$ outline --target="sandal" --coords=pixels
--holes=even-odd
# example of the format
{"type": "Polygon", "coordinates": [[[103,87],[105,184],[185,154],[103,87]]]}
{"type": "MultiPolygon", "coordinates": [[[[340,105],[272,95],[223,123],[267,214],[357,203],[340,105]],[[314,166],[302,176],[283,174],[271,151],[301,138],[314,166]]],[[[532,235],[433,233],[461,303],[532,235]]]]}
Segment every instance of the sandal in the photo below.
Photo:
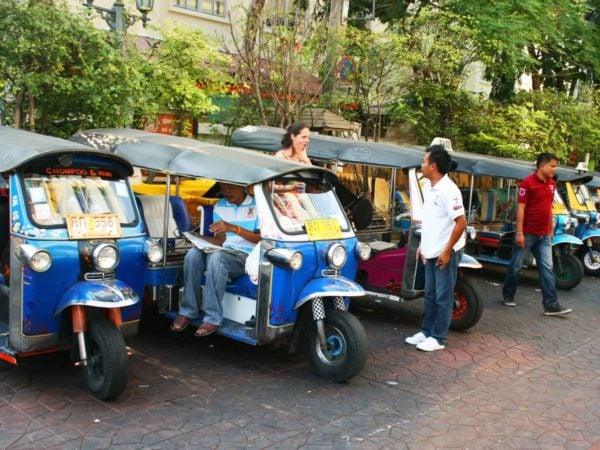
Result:
{"type": "Polygon", "coordinates": [[[186,329],[188,326],[191,320],[190,319],[186,317],[181,315],[177,315],[177,316],[173,322],[170,327],[170,330],[174,332],[180,332],[186,329]]]}
{"type": "Polygon", "coordinates": [[[195,333],[196,338],[197,337],[204,337],[209,335],[215,332],[219,327],[219,326],[211,323],[205,322],[203,322],[199,327],[195,333]]]}

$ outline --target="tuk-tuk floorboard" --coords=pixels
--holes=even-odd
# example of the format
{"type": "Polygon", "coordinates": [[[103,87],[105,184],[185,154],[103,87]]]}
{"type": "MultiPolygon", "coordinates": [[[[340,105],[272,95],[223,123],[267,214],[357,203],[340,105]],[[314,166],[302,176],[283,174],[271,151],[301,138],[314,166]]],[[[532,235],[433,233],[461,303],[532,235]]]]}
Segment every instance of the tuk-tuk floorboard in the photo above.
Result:
{"type": "Polygon", "coordinates": [[[515,309],[500,304],[504,268],[487,267],[472,276],[483,295],[486,309],[480,322],[470,332],[450,332],[448,346],[443,352],[424,353],[404,343],[404,339],[418,330],[423,308],[422,299],[404,303],[379,303],[373,300],[353,301],[352,310],[364,325],[369,339],[369,358],[363,372],[345,385],[320,380],[311,370],[306,353],[289,354],[286,347],[253,347],[217,335],[195,339],[192,328],[178,334],[168,331],[170,320],[147,316],[138,334],[129,343],[136,353],[130,360],[130,378],[125,392],[114,402],[99,402],[88,391],[77,368],[70,367],[68,352],[22,360],[19,367],[0,362],[0,448],[304,448],[320,447],[369,448],[591,448],[600,444],[600,313],[598,307],[599,278],[586,277],[574,291],[559,291],[559,300],[574,311],[564,318],[543,316],[536,272],[523,272],[515,309]]]}

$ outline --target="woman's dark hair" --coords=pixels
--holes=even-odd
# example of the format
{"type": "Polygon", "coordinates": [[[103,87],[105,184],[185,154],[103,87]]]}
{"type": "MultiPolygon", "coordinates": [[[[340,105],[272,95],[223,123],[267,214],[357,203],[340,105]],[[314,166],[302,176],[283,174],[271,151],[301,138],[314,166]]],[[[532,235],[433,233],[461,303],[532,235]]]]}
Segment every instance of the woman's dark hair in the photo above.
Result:
{"type": "Polygon", "coordinates": [[[443,145],[434,145],[427,148],[426,151],[428,154],[428,160],[430,164],[435,163],[439,172],[443,175],[447,174],[453,167],[453,162],[448,152],[443,145]]]}
{"type": "Polygon", "coordinates": [[[292,135],[297,136],[304,128],[309,128],[305,123],[301,122],[294,122],[286,128],[286,131],[282,138],[281,143],[283,148],[288,148],[292,146],[292,135]]]}

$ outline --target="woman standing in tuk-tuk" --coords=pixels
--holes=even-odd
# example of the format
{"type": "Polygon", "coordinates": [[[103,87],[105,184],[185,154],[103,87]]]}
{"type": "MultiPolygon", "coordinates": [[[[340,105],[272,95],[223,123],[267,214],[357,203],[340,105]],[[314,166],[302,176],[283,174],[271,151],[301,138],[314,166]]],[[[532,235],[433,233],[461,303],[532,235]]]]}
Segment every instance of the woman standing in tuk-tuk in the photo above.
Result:
{"type": "Polygon", "coordinates": [[[295,122],[287,127],[281,141],[283,148],[276,153],[275,156],[286,160],[311,165],[313,164],[308,157],[307,152],[309,141],[309,136],[310,132],[308,126],[301,122],[295,122]]]}

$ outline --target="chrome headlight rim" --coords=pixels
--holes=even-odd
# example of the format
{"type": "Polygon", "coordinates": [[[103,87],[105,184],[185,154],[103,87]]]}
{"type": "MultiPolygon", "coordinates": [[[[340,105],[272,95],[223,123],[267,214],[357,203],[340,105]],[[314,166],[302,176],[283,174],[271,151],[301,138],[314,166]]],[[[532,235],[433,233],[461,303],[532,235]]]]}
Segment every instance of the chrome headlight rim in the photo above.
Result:
{"type": "Polygon", "coordinates": [[[119,263],[120,257],[118,247],[113,243],[103,242],[94,247],[91,257],[95,269],[101,272],[110,272],[115,270],[119,263]]]}
{"type": "Polygon", "coordinates": [[[156,264],[163,260],[164,254],[164,250],[161,239],[150,238],[144,242],[143,253],[145,258],[152,264],[156,264]]]}
{"type": "Polygon", "coordinates": [[[17,249],[17,257],[23,264],[29,266],[33,271],[41,273],[46,271],[52,266],[52,259],[51,255],[48,251],[29,244],[20,244],[17,249]]]}
{"type": "Polygon", "coordinates": [[[335,243],[330,246],[327,251],[327,264],[332,268],[338,270],[342,268],[345,264],[347,260],[347,252],[344,246],[339,243],[335,243]]]}
{"type": "Polygon", "coordinates": [[[366,261],[367,260],[371,257],[372,249],[370,245],[366,243],[361,242],[357,242],[356,246],[355,247],[355,254],[358,259],[362,261],[366,261]]]}
{"type": "Polygon", "coordinates": [[[268,250],[265,254],[265,257],[273,264],[279,267],[295,271],[299,270],[302,266],[303,262],[303,255],[301,251],[285,248],[276,248],[268,250]]]}

